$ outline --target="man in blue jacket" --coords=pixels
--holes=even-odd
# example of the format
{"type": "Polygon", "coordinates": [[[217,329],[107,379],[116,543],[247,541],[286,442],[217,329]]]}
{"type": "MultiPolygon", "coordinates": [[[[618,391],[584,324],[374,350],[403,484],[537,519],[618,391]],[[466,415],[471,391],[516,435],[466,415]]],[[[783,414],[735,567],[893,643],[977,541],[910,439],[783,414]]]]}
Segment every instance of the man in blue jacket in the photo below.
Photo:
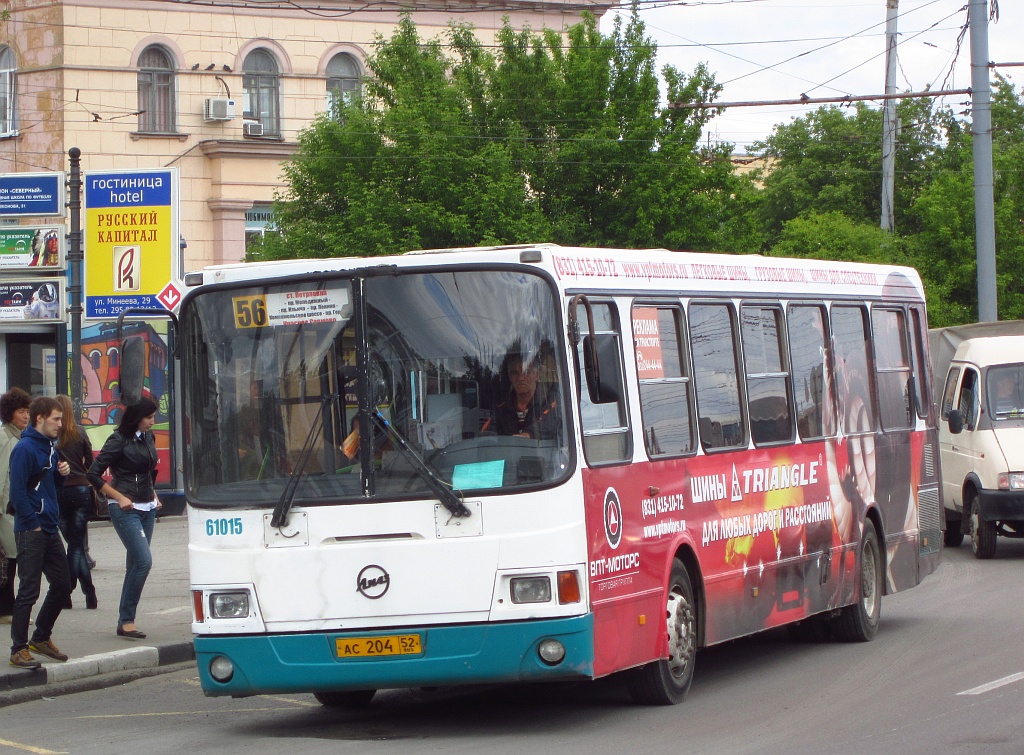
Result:
{"type": "Polygon", "coordinates": [[[51,634],[55,623],[70,595],[70,583],[66,554],[59,530],[58,493],[70,471],[69,463],[59,459],[55,441],[62,425],[62,410],[55,398],[40,397],[33,400],[29,408],[30,422],[11,454],[10,463],[11,501],[15,510],[14,530],[19,556],[19,586],[11,621],[12,652],[9,664],[17,668],[34,669],[41,665],[30,650],[60,662],[69,659],[52,643],[51,634]],[[31,642],[28,636],[31,611],[39,596],[42,575],[47,577],[49,588],[38,614],[31,642]]]}

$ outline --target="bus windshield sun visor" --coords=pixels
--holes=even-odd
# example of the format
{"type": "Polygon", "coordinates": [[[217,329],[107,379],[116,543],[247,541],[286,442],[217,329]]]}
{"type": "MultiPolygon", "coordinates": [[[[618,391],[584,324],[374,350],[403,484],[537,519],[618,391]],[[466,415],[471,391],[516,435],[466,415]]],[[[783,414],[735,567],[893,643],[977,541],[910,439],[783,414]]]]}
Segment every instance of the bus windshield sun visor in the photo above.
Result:
{"type": "Polygon", "coordinates": [[[418,453],[411,447],[407,441],[388,421],[379,410],[374,410],[371,414],[372,418],[393,441],[399,450],[411,461],[413,466],[426,483],[438,496],[441,503],[454,517],[463,518],[471,516],[470,511],[452,489],[447,486],[436,476],[418,453]]]}

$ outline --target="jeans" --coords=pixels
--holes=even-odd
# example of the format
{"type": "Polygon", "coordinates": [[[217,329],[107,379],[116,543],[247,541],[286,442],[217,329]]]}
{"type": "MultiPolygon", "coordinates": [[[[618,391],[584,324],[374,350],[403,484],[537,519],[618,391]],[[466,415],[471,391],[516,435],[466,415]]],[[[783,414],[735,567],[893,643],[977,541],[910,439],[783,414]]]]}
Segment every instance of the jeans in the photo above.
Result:
{"type": "Polygon", "coordinates": [[[42,576],[46,577],[49,587],[42,605],[37,614],[32,642],[49,640],[53,627],[70,594],[67,558],[59,532],[48,533],[42,530],[15,532],[18,554],[19,587],[13,611],[11,628],[12,654],[28,646],[29,641],[28,634],[31,612],[39,596],[42,576]]]}
{"type": "Polygon", "coordinates": [[[89,517],[94,508],[94,494],[91,486],[65,486],[59,495],[60,513],[60,527],[66,541],[70,581],[70,589],[73,593],[79,582],[86,598],[95,599],[96,595],[85,551],[89,517]]]}
{"type": "Polygon", "coordinates": [[[115,502],[109,505],[109,517],[114,528],[126,549],[126,568],[119,608],[118,626],[134,623],[138,604],[152,564],[152,558],[150,548],[157,511],[140,511],[136,509],[123,510],[115,502]]]}

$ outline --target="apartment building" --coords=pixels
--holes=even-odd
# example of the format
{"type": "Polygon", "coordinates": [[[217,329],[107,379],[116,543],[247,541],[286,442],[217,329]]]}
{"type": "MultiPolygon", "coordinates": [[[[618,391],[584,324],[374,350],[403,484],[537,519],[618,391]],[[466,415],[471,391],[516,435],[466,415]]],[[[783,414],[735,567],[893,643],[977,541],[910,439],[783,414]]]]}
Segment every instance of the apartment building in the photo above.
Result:
{"type": "MultiPolygon", "coordinates": [[[[514,27],[563,29],[577,22],[585,9],[601,16],[611,5],[605,0],[507,0],[494,4],[478,0],[370,0],[6,0],[6,16],[0,23],[0,175],[68,171],[68,149],[79,147],[84,172],[176,168],[180,179],[179,212],[183,272],[243,258],[247,234],[258,234],[268,222],[275,192],[282,188],[281,163],[296,151],[298,134],[337,97],[360,88],[376,34],[388,38],[404,9],[410,11],[424,39],[442,35],[451,19],[473,24],[482,42],[492,42],[506,15],[514,27]]],[[[63,305],[55,321],[23,319],[18,308],[0,309],[0,357],[9,367],[0,371],[0,391],[13,384],[47,394],[67,383],[63,356],[68,337],[63,305]]],[[[108,404],[114,394],[111,384],[86,402],[95,407],[108,404]]],[[[49,221],[20,217],[12,222],[30,226],[49,221]]],[[[48,273],[56,279],[64,275],[63,255],[59,266],[48,273]]],[[[0,285],[16,273],[0,266],[0,285]]],[[[103,341],[104,333],[85,333],[103,341]]]]}

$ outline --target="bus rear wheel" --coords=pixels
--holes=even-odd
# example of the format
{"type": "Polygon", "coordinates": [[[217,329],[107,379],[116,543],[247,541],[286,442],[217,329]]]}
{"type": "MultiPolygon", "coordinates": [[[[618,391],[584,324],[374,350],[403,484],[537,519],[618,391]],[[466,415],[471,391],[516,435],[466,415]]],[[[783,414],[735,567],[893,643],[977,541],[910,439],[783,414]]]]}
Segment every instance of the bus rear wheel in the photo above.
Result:
{"type": "Polygon", "coordinates": [[[883,562],[877,533],[870,521],[866,521],[859,555],[860,597],[855,603],[842,609],[839,616],[833,621],[832,628],[834,639],[847,642],[868,642],[876,635],[880,619],[883,584],[883,562]]]}
{"type": "Polygon", "coordinates": [[[692,683],[697,645],[697,615],[690,578],[682,562],[677,559],[673,563],[667,593],[665,621],[668,643],[668,656],[630,671],[628,679],[631,696],[636,703],[650,705],[669,705],[681,703],[692,683]]]}
{"type": "Polygon", "coordinates": [[[366,707],[372,700],[376,692],[375,688],[366,690],[314,692],[314,698],[322,705],[326,707],[356,709],[366,707]]]}

